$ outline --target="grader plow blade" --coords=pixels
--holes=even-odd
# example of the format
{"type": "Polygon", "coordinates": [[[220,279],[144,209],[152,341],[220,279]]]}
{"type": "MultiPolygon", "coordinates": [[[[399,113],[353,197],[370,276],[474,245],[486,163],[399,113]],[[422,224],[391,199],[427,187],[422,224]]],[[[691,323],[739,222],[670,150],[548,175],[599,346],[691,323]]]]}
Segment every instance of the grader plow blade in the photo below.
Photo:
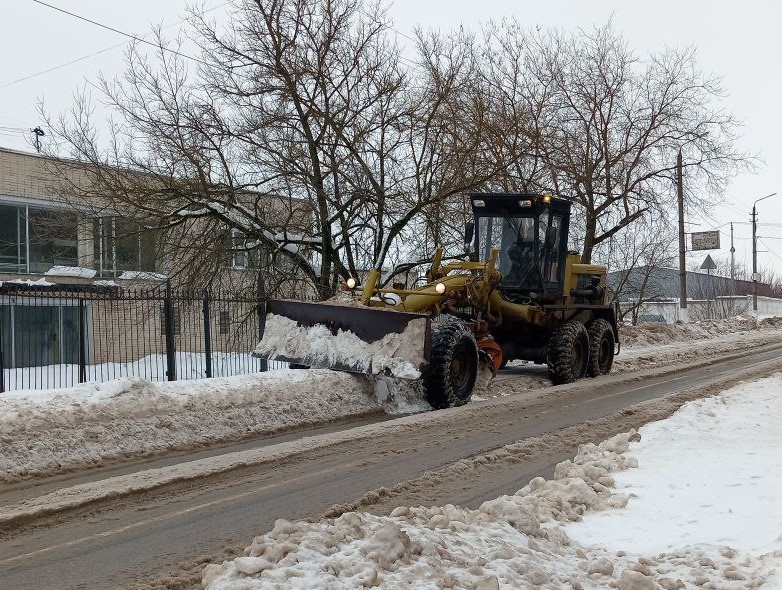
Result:
{"type": "Polygon", "coordinates": [[[344,371],[373,374],[384,374],[407,379],[417,379],[429,356],[430,319],[426,315],[374,308],[355,303],[347,305],[324,302],[314,303],[285,300],[269,300],[266,306],[266,323],[262,339],[254,351],[254,355],[316,368],[326,368],[344,371]]]}

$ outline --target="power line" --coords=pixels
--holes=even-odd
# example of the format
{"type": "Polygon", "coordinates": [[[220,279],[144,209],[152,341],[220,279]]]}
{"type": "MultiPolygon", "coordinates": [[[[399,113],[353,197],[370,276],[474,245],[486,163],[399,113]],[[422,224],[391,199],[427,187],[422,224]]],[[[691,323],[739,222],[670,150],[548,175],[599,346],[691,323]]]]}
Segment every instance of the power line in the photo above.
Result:
{"type": "Polygon", "coordinates": [[[17,79],[0,85],[0,88],[4,88],[30,79],[42,75],[46,74],[79,62],[90,58],[125,45],[125,43],[123,42],[87,55],[80,57],[59,65],[17,79]]]}
{"type": "Polygon", "coordinates": [[[158,45],[143,38],[123,31],[110,26],[77,14],[39,0],[31,0],[36,3],[94,25],[99,27],[127,37],[136,41],[167,52],[202,64],[209,65],[208,63],[202,60],[163,46],[158,45]]]}
{"type": "Polygon", "coordinates": [[[769,253],[776,258],[780,260],[782,260],[782,256],[778,254],[766,243],[763,240],[767,238],[762,238],[758,237],[758,241],[765,246],[768,250],[767,252],[769,253]]]}
{"type": "MultiPolygon", "coordinates": [[[[10,81],[0,85],[0,88],[4,88],[60,69],[79,62],[118,48],[124,46],[126,42],[123,42],[74,59],[58,65],[23,77],[15,80],[10,81]]],[[[230,3],[229,0],[203,11],[202,15],[216,10],[230,3]]],[[[180,19],[175,22],[161,29],[164,30],[183,23],[185,19],[180,19]]],[[[141,38],[147,37],[150,33],[148,33],[141,38]]]]}

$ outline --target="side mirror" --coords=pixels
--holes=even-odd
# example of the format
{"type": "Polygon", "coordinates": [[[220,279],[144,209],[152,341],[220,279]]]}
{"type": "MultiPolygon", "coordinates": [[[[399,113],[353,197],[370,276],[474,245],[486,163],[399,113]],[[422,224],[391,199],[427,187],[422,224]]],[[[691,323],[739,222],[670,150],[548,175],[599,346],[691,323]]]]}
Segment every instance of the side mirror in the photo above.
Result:
{"type": "Polygon", "coordinates": [[[468,222],[465,224],[464,239],[464,244],[469,251],[469,247],[473,241],[475,225],[474,222],[468,222]]]}

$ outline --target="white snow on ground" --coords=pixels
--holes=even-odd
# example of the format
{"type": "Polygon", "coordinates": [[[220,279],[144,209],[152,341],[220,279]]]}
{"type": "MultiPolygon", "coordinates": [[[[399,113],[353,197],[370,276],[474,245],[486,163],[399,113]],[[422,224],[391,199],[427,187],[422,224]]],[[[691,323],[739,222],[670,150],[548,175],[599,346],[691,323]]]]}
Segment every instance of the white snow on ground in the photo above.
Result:
{"type": "MultiPolygon", "coordinates": [[[[51,389],[79,385],[79,365],[72,363],[8,369],[4,370],[6,388],[10,391],[28,389],[37,389],[44,385],[51,389]]],[[[137,377],[153,381],[166,381],[167,362],[165,354],[150,354],[131,362],[90,364],[85,366],[86,381],[97,382],[104,382],[125,377],[137,377]]],[[[225,352],[212,352],[212,376],[219,377],[248,373],[260,370],[261,360],[247,353],[225,352]]],[[[202,353],[176,351],[177,378],[181,380],[200,379],[206,378],[206,355],[202,353]]],[[[286,363],[269,361],[269,367],[273,369],[287,367],[286,363]]]]}
{"type": "Polygon", "coordinates": [[[376,397],[373,380],[367,377],[325,370],[280,370],[250,375],[204,380],[152,383],[138,379],[122,379],[100,384],[90,383],[59,390],[10,392],[0,396],[0,482],[96,465],[113,460],[199,447],[221,441],[261,435],[304,425],[323,423],[346,417],[381,411],[421,411],[415,404],[415,393],[401,392],[398,402],[376,397]]]}
{"type": "Polygon", "coordinates": [[[782,416],[782,374],[755,383],[743,384],[713,398],[691,402],[667,419],[597,444],[582,445],[575,459],[558,464],[553,480],[535,479],[515,494],[488,501],[475,511],[454,507],[399,507],[388,517],[353,512],[315,522],[277,520],[273,530],[254,539],[241,558],[205,567],[202,585],[208,590],[244,590],[276,588],[337,590],[366,587],[423,589],[614,588],[621,590],[671,590],[695,587],[733,589],[782,588],[782,501],[779,451],[782,438],[779,427],[782,416]]]}
{"type": "Polygon", "coordinates": [[[729,334],[769,329],[777,329],[782,328],[782,318],[776,317],[764,319],[756,324],[755,319],[749,315],[741,315],[735,317],[718,320],[706,320],[689,323],[678,322],[673,324],[651,323],[640,324],[636,326],[624,325],[620,327],[620,339],[623,347],[627,346],[634,349],[656,344],[709,339],[729,334]]]}
{"type": "Polygon", "coordinates": [[[617,490],[633,495],[627,510],[599,514],[567,529],[571,538],[584,545],[596,540],[610,550],[624,550],[642,554],[668,551],[684,544],[726,545],[755,553],[782,549],[782,432],[782,421],[782,375],[747,385],[739,386],[719,396],[690,402],[669,419],[644,426],[641,430],[642,441],[631,446],[630,453],[644,468],[616,474],[617,490]],[[693,450],[693,438],[698,447],[693,450]],[[654,513],[654,518],[643,517],[654,513]]]}

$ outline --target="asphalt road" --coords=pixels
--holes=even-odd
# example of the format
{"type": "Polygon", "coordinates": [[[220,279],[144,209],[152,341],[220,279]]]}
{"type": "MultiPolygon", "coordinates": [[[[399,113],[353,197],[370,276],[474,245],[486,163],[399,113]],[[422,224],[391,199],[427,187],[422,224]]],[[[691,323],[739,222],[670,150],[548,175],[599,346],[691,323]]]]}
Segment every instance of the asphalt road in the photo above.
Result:
{"type": "MultiPolygon", "coordinates": [[[[366,492],[420,476],[422,472],[510,443],[585,424],[584,441],[589,440],[588,424],[635,404],[694,388],[718,387],[743,372],[759,375],[782,369],[782,344],[760,347],[732,360],[714,359],[711,364],[633,380],[619,376],[583,381],[578,387],[548,388],[543,395],[513,396],[438,413],[437,420],[406,427],[401,436],[398,428],[362,440],[339,444],[294,457],[116,501],[90,511],[64,515],[60,521],[22,528],[0,537],[0,589],[37,590],[44,588],[97,590],[107,588],[196,588],[201,562],[218,558],[226,547],[243,547],[256,535],[270,529],[276,518],[315,518],[335,504],[353,501],[366,492]]],[[[475,507],[483,500],[516,490],[536,475],[550,476],[555,464],[576,449],[557,448],[537,455],[510,468],[491,469],[468,484],[437,492],[433,499],[475,507]]],[[[398,504],[418,502],[421,496],[395,498],[398,504]]],[[[512,374],[501,379],[512,385],[512,374]]]]}

